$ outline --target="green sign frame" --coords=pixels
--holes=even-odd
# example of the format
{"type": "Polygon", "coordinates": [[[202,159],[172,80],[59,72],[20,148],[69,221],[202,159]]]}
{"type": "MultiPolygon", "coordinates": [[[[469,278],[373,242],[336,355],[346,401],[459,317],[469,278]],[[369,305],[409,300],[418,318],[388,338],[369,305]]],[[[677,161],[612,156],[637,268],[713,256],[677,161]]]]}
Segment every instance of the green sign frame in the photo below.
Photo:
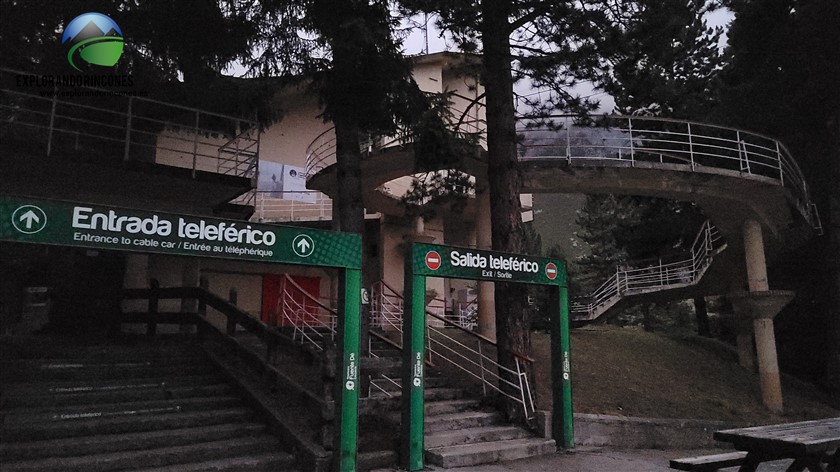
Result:
{"type": "Polygon", "coordinates": [[[343,472],[354,472],[357,465],[360,333],[362,243],[360,235],[239,221],[65,201],[6,196],[0,196],[0,241],[177,255],[337,268],[341,270],[341,301],[337,330],[337,347],[342,354],[342,375],[336,377],[336,390],[342,393],[336,396],[336,467],[343,472]]]}
{"type": "Polygon", "coordinates": [[[551,305],[557,308],[557,315],[551,317],[552,365],[561,367],[552,369],[552,437],[565,449],[574,448],[572,396],[571,381],[568,293],[566,264],[562,261],[545,258],[460,247],[419,243],[413,243],[408,248],[405,259],[404,299],[408,307],[404,309],[403,324],[403,341],[401,464],[406,470],[415,471],[424,469],[424,365],[426,341],[425,289],[427,277],[435,277],[548,285],[551,289],[551,305]]]}

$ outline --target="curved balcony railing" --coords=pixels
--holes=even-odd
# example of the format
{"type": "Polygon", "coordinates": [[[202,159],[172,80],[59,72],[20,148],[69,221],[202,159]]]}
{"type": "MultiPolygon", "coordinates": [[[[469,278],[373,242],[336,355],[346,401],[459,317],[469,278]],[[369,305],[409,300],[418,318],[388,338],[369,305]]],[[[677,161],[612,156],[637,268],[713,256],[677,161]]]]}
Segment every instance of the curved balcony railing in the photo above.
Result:
{"type": "MultiPolygon", "coordinates": [[[[462,108],[452,105],[450,107],[451,114],[450,125],[453,130],[462,134],[477,136],[481,144],[485,143],[484,131],[486,127],[486,122],[483,117],[483,105],[459,94],[452,94],[453,97],[468,101],[468,105],[462,108]]],[[[306,163],[305,172],[308,179],[322,170],[336,164],[336,149],[335,132],[333,127],[319,134],[308,146],[306,150],[306,163]]],[[[413,139],[410,133],[406,131],[401,131],[395,136],[363,136],[360,140],[360,147],[363,157],[384,149],[406,145],[412,143],[413,139]]]]}
{"type": "Polygon", "coordinates": [[[801,170],[786,147],[779,140],[747,131],[690,121],[651,117],[619,116],[605,116],[598,121],[597,126],[576,126],[574,116],[561,115],[535,120],[519,120],[521,140],[518,147],[520,160],[563,159],[569,165],[580,164],[633,167],[638,165],[681,171],[736,175],[743,177],[769,181],[790,190],[794,205],[810,225],[820,233],[821,227],[815,205],[811,202],[808,187],[801,170]]]}
{"type": "MultiPolygon", "coordinates": [[[[592,165],[626,167],[644,166],[676,171],[734,175],[774,183],[789,190],[792,202],[804,219],[821,235],[822,230],[817,208],[810,198],[808,186],[801,170],[789,151],[780,141],[763,135],[743,130],[690,121],[664,118],[609,115],[599,118],[594,126],[577,126],[575,116],[559,115],[537,119],[521,118],[518,125],[520,138],[518,150],[520,160],[563,160],[568,165],[592,165]]],[[[335,162],[335,144],[333,130],[328,130],[314,140],[307,150],[307,179],[335,162]]],[[[366,154],[389,147],[410,143],[411,136],[404,136],[399,139],[381,139],[362,142],[361,147],[366,154]]],[[[455,129],[473,133],[483,133],[484,120],[476,119],[459,120],[455,129]]]]}
{"type": "Polygon", "coordinates": [[[713,261],[714,256],[724,249],[726,245],[718,231],[710,222],[706,221],[701,228],[689,250],[669,257],[628,262],[618,265],[614,273],[588,296],[574,298],[570,304],[570,313],[575,321],[591,321],[599,317],[624,297],[678,288],[697,284],[713,261]]]}

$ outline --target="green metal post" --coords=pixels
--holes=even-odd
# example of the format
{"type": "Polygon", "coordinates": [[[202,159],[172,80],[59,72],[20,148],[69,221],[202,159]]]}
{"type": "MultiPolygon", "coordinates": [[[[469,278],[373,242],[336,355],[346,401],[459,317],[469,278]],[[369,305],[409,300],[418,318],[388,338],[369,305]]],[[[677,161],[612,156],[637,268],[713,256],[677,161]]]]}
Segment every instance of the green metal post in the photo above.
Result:
{"type": "Polygon", "coordinates": [[[342,301],[342,309],[338,320],[337,333],[338,352],[342,353],[340,375],[336,376],[337,388],[340,394],[336,396],[336,412],[338,423],[335,428],[340,432],[337,440],[338,470],[342,472],[356,472],[358,427],[359,372],[360,306],[361,270],[345,269],[343,275],[343,285],[340,297],[342,301]]]}
{"type": "Polygon", "coordinates": [[[404,307],[403,326],[403,351],[401,446],[401,462],[403,467],[410,472],[424,469],[423,453],[424,445],[424,386],[425,332],[425,295],[426,277],[414,275],[409,251],[406,258],[404,297],[407,306],[404,307]]]}
{"type": "Polygon", "coordinates": [[[557,307],[557,316],[552,317],[551,329],[552,361],[552,394],[553,398],[552,419],[552,434],[557,444],[566,449],[574,448],[573,414],[570,360],[570,347],[568,293],[567,287],[561,286],[552,289],[553,305],[557,307]]]}

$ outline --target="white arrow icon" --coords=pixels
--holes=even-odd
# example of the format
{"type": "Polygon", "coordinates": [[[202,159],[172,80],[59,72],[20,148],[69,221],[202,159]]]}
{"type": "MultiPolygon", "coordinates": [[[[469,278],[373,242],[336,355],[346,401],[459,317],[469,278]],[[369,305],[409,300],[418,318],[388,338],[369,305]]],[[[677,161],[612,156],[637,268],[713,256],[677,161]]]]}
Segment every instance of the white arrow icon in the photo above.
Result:
{"type": "Polygon", "coordinates": [[[38,223],[42,220],[31,210],[30,210],[23,215],[18,219],[22,222],[25,222],[27,229],[31,229],[33,224],[34,223],[38,223]]]}
{"type": "Polygon", "coordinates": [[[47,218],[45,212],[39,207],[32,205],[25,205],[16,209],[12,215],[12,223],[16,230],[25,234],[33,234],[43,230],[47,223],[47,218]]]}
{"type": "Polygon", "coordinates": [[[305,234],[299,234],[293,239],[292,246],[293,250],[298,256],[303,257],[308,257],[314,252],[314,248],[315,244],[311,237],[305,234]]]}

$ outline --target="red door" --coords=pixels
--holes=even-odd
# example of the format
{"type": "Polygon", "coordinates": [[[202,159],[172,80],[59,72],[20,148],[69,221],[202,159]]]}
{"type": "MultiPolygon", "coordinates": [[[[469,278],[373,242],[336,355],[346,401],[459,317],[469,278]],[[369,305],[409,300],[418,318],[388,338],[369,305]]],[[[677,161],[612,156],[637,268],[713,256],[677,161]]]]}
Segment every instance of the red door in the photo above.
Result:
{"type": "Polygon", "coordinates": [[[262,321],[269,325],[290,326],[296,320],[314,321],[318,312],[318,307],[315,301],[319,299],[320,291],[320,277],[288,276],[295,284],[284,282],[285,275],[279,274],[263,274],[262,321]],[[287,317],[283,316],[285,311],[287,317]]]}

